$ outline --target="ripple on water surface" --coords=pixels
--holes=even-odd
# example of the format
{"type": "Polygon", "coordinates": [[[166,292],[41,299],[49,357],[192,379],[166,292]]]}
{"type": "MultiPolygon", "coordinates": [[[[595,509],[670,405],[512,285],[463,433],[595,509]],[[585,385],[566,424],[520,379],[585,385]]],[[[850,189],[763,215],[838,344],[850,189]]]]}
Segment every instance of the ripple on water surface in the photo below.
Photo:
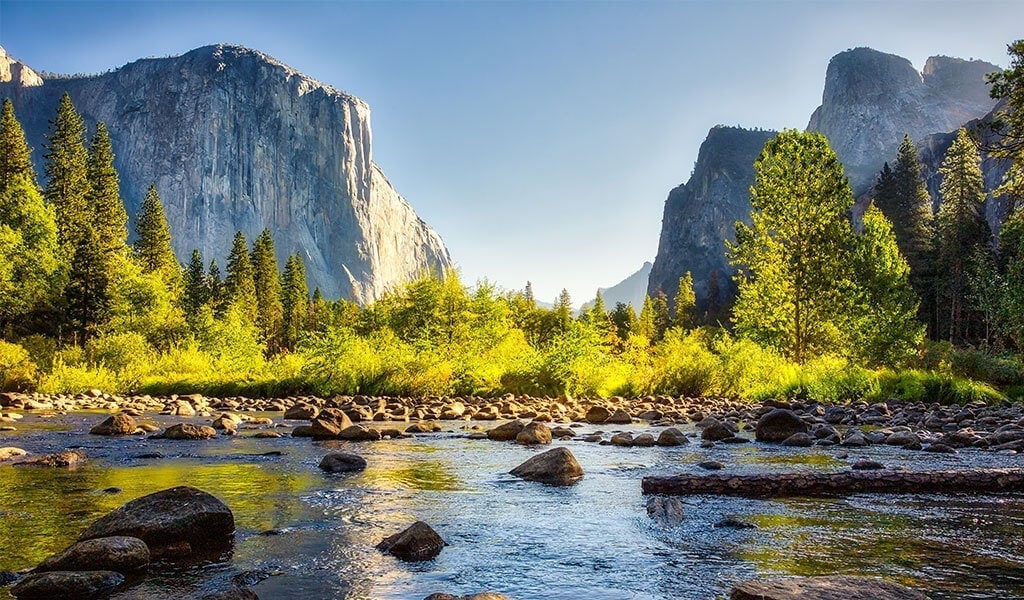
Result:
{"type": "MultiPolygon", "coordinates": [[[[118,593],[115,598],[179,599],[228,586],[232,574],[259,568],[275,574],[254,586],[264,599],[337,598],[422,598],[433,592],[503,591],[516,598],[701,599],[723,597],[734,582],[761,575],[842,573],[878,575],[925,589],[935,599],[986,599],[1024,597],[1024,496],[854,496],[845,498],[765,500],[730,498],[686,498],[684,523],[669,529],[648,519],[638,483],[646,475],[700,471],[693,465],[707,458],[724,462],[728,472],[829,471],[847,468],[850,460],[864,456],[911,468],[945,468],[961,466],[1020,466],[1019,458],[967,451],[951,457],[875,446],[850,452],[836,448],[795,449],[758,445],[629,449],[566,441],[587,472],[586,478],[573,487],[554,488],[517,480],[506,472],[541,450],[444,434],[364,445],[291,439],[222,438],[204,442],[96,438],[85,433],[98,415],[68,415],[34,423],[28,416],[15,444],[37,453],[80,444],[92,458],[85,467],[69,471],[0,466],[0,570],[28,568],[67,545],[92,521],[132,498],[184,483],[202,488],[223,499],[235,513],[238,531],[233,554],[195,568],[177,569],[158,564],[150,577],[118,593]],[[377,541],[419,519],[430,523],[451,544],[434,561],[409,565],[373,550],[377,541]],[[324,453],[340,449],[359,452],[370,461],[365,472],[325,476],[316,467],[324,453]],[[715,527],[727,517],[753,524],[756,528],[715,527]],[[158,452],[163,458],[141,459],[158,452]]],[[[635,433],[647,427],[620,427],[635,433]]]]}

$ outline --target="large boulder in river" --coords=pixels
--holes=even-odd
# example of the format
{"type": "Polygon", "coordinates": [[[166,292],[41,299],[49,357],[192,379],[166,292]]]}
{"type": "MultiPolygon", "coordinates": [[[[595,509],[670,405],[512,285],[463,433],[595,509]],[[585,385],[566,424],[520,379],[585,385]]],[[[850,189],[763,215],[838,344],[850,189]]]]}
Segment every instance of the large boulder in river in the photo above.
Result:
{"type": "Polygon", "coordinates": [[[139,428],[136,422],[130,415],[120,413],[111,416],[91,429],[89,433],[95,435],[111,436],[126,435],[131,435],[137,432],[139,428]]]}
{"type": "Polygon", "coordinates": [[[320,412],[318,416],[311,421],[312,431],[312,437],[315,439],[337,439],[341,432],[351,427],[353,423],[349,417],[344,411],[334,408],[327,408],[320,412]]]}
{"type": "Polygon", "coordinates": [[[318,408],[310,404],[304,402],[300,402],[295,404],[286,410],[284,416],[284,420],[310,420],[318,416],[319,412],[318,408]]]}
{"type": "Polygon", "coordinates": [[[122,573],[143,570],[148,567],[150,560],[149,548],[143,540],[134,537],[120,536],[113,536],[91,539],[75,543],[65,550],[46,559],[36,568],[33,572],[110,570],[122,573]]]}
{"type": "Polygon", "coordinates": [[[668,447],[690,444],[688,439],[678,428],[670,427],[661,432],[657,440],[657,445],[668,447]]]}
{"type": "Polygon", "coordinates": [[[568,448],[558,447],[532,457],[515,468],[510,473],[523,479],[551,485],[557,485],[561,486],[574,484],[584,477],[583,469],[568,448]]]}
{"type": "Polygon", "coordinates": [[[552,440],[552,430],[542,423],[536,422],[531,422],[524,427],[516,436],[516,443],[526,445],[535,445],[550,444],[552,440]]]}
{"type": "Polygon", "coordinates": [[[140,538],[153,550],[163,547],[176,546],[187,544],[189,553],[204,553],[209,550],[216,550],[230,543],[234,530],[234,519],[231,510],[221,501],[207,492],[189,486],[181,486],[148,495],[131,501],[95,522],[80,535],[79,541],[112,536],[128,536],[140,538]]]}
{"type": "Polygon", "coordinates": [[[327,472],[334,473],[351,472],[364,470],[367,466],[367,461],[363,458],[354,454],[343,452],[333,452],[324,456],[319,465],[319,468],[327,472]]]}
{"type": "Polygon", "coordinates": [[[402,560],[412,562],[430,560],[437,556],[447,544],[429,525],[421,521],[417,521],[413,525],[402,531],[386,538],[375,547],[379,550],[392,555],[402,560]]]}
{"type": "Polygon", "coordinates": [[[798,433],[807,433],[809,429],[808,424],[792,411],[787,409],[777,408],[763,415],[756,424],[755,435],[757,441],[779,443],[798,433]]]}
{"type": "Polygon", "coordinates": [[[83,600],[105,596],[124,582],[125,578],[119,573],[111,571],[55,571],[28,575],[10,589],[12,595],[19,600],[83,600]]]}
{"type": "Polygon", "coordinates": [[[608,420],[611,414],[606,407],[596,405],[589,408],[586,413],[585,419],[588,423],[595,424],[603,423],[608,420]]]}
{"type": "Polygon", "coordinates": [[[734,437],[735,433],[728,425],[716,419],[711,419],[711,421],[706,423],[701,434],[702,439],[706,441],[718,441],[734,437]]]}
{"type": "Polygon", "coordinates": [[[498,426],[487,431],[487,437],[492,440],[499,441],[512,441],[516,439],[520,432],[522,432],[525,426],[523,423],[517,420],[513,420],[498,426]]]}
{"type": "Polygon", "coordinates": [[[163,433],[156,437],[173,440],[203,440],[212,438],[217,436],[217,432],[213,427],[202,425],[197,425],[190,423],[180,423],[167,428],[163,433]]]}
{"type": "Polygon", "coordinates": [[[838,575],[836,576],[802,577],[763,581],[752,581],[743,583],[734,587],[729,600],[928,600],[927,596],[909,588],[874,578],[838,575]]]}

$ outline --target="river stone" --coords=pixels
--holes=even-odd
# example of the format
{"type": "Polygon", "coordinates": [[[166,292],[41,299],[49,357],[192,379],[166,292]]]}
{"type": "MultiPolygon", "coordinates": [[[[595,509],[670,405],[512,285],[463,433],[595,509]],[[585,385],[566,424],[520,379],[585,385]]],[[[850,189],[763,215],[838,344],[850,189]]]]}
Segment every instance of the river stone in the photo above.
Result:
{"type": "Polygon", "coordinates": [[[616,424],[632,424],[632,419],[629,413],[622,409],[618,409],[606,419],[605,423],[616,424]]]}
{"type": "Polygon", "coordinates": [[[418,521],[406,529],[386,538],[375,547],[379,550],[392,555],[402,560],[410,562],[431,560],[438,555],[447,543],[428,524],[418,521]]]}
{"type": "Polygon", "coordinates": [[[662,431],[657,439],[657,445],[667,447],[683,445],[686,445],[690,443],[688,439],[678,428],[671,427],[662,431]]]}
{"type": "Polygon", "coordinates": [[[701,436],[703,440],[710,441],[718,441],[734,437],[734,432],[725,424],[715,419],[714,422],[709,422],[704,428],[701,436]]]}
{"type": "Polygon", "coordinates": [[[652,434],[648,433],[643,433],[634,438],[632,442],[634,446],[641,447],[652,447],[656,445],[656,441],[652,434]]]}
{"type": "Polygon", "coordinates": [[[459,596],[443,593],[434,593],[424,599],[425,600],[510,600],[508,597],[502,594],[491,592],[485,592],[481,593],[459,596]]]}
{"type": "Polygon", "coordinates": [[[251,589],[244,587],[233,587],[229,589],[204,595],[201,600],[259,600],[259,596],[251,589]]]}
{"type": "Polygon", "coordinates": [[[729,600],[928,600],[926,595],[903,586],[872,578],[840,575],[829,576],[807,577],[761,581],[752,581],[743,583],[734,587],[729,600]]]}
{"type": "Polygon", "coordinates": [[[31,574],[23,578],[11,588],[11,594],[19,600],[51,600],[55,599],[68,600],[90,599],[105,595],[123,583],[125,579],[120,573],[109,571],[53,571],[44,573],[31,574]]]}
{"type": "Polygon", "coordinates": [[[300,402],[292,406],[286,410],[283,418],[287,420],[310,420],[316,417],[319,413],[319,409],[316,407],[307,403],[300,402]]]}
{"type": "Polygon", "coordinates": [[[703,469],[708,470],[720,470],[724,468],[724,464],[718,461],[710,460],[706,460],[708,461],[703,461],[697,464],[697,466],[703,469]]]}
{"type": "Polygon", "coordinates": [[[594,424],[598,424],[606,422],[612,414],[604,407],[595,405],[588,409],[585,416],[585,420],[589,423],[594,424]]]}
{"type": "Polygon", "coordinates": [[[516,440],[519,434],[525,427],[523,423],[517,420],[514,420],[498,426],[487,431],[487,437],[492,440],[499,441],[511,441],[516,440]]]}
{"type": "Polygon", "coordinates": [[[668,527],[675,527],[679,525],[683,522],[685,516],[683,502],[677,498],[662,496],[652,496],[647,503],[647,512],[650,517],[662,525],[668,527]]]}
{"type": "Polygon", "coordinates": [[[531,422],[524,427],[522,431],[517,434],[516,439],[516,443],[526,445],[539,445],[552,443],[552,434],[551,429],[542,423],[536,422],[531,422]]]}
{"type": "Polygon", "coordinates": [[[360,425],[352,425],[339,432],[338,439],[353,441],[379,441],[382,437],[381,432],[377,429],[360,425]]]}
{"type": "Polygon", "coordinates": [[[798,416],[793,411],[779,408],[768,412],[759,419],[755,429],[755,437],[758,442],[782,442],[796,433],[806,433],[810,427],[798,416]]]}
{"type": "Polygon", "coordinates": [[[865,459],[861,458],[854,462],[851,468],[854,470],[879,470],[885,468],[883,464],[877,461],[869,459],[865,459]]]}
{"type": "Polygon", "coordinates": [[[19,580],[21,576],[17,573],[12,571],[0,571],[0,587],[8,586],[19,580]]]}
{"type": "Polygon", "coordinates": [[[893,433],[886,438],[884,443],[888,445],[905,447],[917,445],[919,449],[921,442],[920,437],[914,433],[909,431],[899,431],[893,433]]]}
{"type": "Polygon", "coordinates": [[[583,469],[568,448],[558,447],[532,457],[515,468],[509,473],[529,481],[534,481],[550,485],[572,485],[584,477],[583,469]]]}
{"type": "Polygon", "coordinates": [[[633,437],[630,433],[626,432],[620,432],[612,436],[610,440],[611,444],[615,446],[626,447],[631,447],[634,442],[633,437]]]}
{"type": "Polygon", "coordinates": [[[217,432],[213,427],[202,425],[197,425],[190,423],[181,423],[169,427],[161,434],[157,437],[164,439],[177,440],[203,440],[212,438],[217,436],[217,432]]]}
{"type": "Polygon", "coordinates": [[[197,552],[219,548],[230,543],[234,530],[234,519],[231,510],[221,501],[207,492],[189,486],[180,486],[151,494],[131,501],[96,521],[80,535],[79,541],[112,536],[130,536],[140,538],[152,549],[174,545],[184,553],[197,552]],[[191,548],[183,548],[181,544],[188,544],[191,548]]]}
{"type": "Polygon", "coordinates": [[[84,452],[77,450],[66,450],[59,452],[48,454],[24,461],[16,463],[16,466],[35,466],[55,468],[65,468],[74,467],[86,460],[87,456],[84,452]]]}
{"type": "Polygon", "coordinates": [[[0,447],[0,462],[27,455],[27,451],[20,448],[14,447],[0,447]]]}
{"type": "Polygon", "coordinates": [[[342,431],[352,426],[353,423],[348,415],[342,410],[333,408],[327,408],[320,412],[318,416],[311,421],[312,435],[313,439],[336,439],[342,431]]]}
{"type": "Polygon", "coordinates": [[[440,425],[432,421],[419,421],[410,425],[405,429],[405,433],[409,434],[420,433],[430,433],[438,431],[442,431],[440,425]]]}
{"type": "Polygon", "coordinates": [[[46,558],[33,572],[110,570],[122,573],[146,569],[150,561],[150,552],[145,542],[138,538],[122,536],[113,536],[91,539],[76,543],[63,551],[46,558]]]}
{"type": "Polygon", "coordinates": [[[130,416],[126,414],[120,413],[111,416],[91,429],[89,433],[95,435],[111,436],[128,435],[134,434],[138,430],[138,426],[135,420],[130,416]]]}
{"type": "Polygon", "coordinates": [[[796,433],[785,439],[782,443],[783,446],[796,447],[809,447],[813,444],[813,440],[809,434],[805,433],[796,433]]]}
{"type": "Polygon", "coordinates": [[[342,452],[333,452],[324,456],[319,465],[319,468],[327,472],[336,473],[359,471],[364,470],[367,465],[367,461],[363,458],[354,454],[342,452]]]}

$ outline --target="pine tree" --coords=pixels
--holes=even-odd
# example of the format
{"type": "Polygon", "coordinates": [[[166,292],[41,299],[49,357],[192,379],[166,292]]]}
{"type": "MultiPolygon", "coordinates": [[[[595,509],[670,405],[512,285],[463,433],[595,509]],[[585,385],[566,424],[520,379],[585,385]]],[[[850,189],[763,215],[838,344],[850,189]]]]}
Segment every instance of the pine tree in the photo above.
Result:
{"type": "Polygon", "coordinates": [[[70,260],[88,224],[92,223],[94,217],[89,214],[87,198],[90,190],[88,175],[88,156],[85,146],[86,129],[83,121],[73,105],[69,95],[65,93],[59,102],[56,117],[47,136],[45,171],[47,183],[44,193],[45,200],[55,208],[55,213],[59,243],[64,257],[70,260]]]}
{"type": "Polygon", "coordinates": [[[729,244],[730,260],[739,268],[736,277],[739,293],[734,312],[737,329],[742,335],[783,352],[800,363],[825,351],[835,351],[840,344],[848,300],[844,288],[848,279],[846,255],[853,234],[847,215],[853,204],[853,197],[840,162],[822,134],[786,130],[767,142],[755,165],[755,183],[751,189],[752,225],[737,223],[736,244],[729,244]]]}
{"type": "Polygon", "coordinates": [[[713,269],[708,277],[706,308],[704,315],[704,323],[713,324],[719,320],[722,310],[722,293],[719,273],[717,269],[713,269]]]}
{"type": "Polygon", "coordinates": [[[136,219],[136,232],[135,253],[143,268],[144,272],[166,275],[165,281],[169,281],[175,274],[179,273],[178,264],[171,245],[171,233],[166,218],[162,201],[154,183],[153,183],[149,188],[136,219]]]}
{"type": "Polygon", "coordinates": [[[10,99],[4,99],[0,115],[0,193],[4,192],[13,184],[26,178],[35,185],[36,175],[31,160],[31,149],[27,144],[23,128],[15,115],[13,105],[10,99]]]}
{"type": "Polygon", "coordinates": [[[96,332],[110,311],[109,280],[95,229],[91,225],[85,224],[74,250],[70,268],[69,281],[64,292],[68,324],[75,333],[76,341],[81,344],[86,343],[96,332]]]}
{"type": "Polygon", "coordinates": [[[1005,195],[1012,198],[1017,206],[1024,206],[1024,39],[1009,44],[1007,48],[1011,59],[1010,68],[988,75],[991,84],[990,93],[992,98],[1004,101],[991,125],[998,138],[994,148],[990,149],[992,156],[1009,161],[1009,167],[1000,186],[993,193],[997,196],[1005,195]]]}
{"type": "Polygon", "coordinates": [[[526,300],[528,302],[533,305],[536,305],[536,302],[532,285],[532,281],[527,281],[523,296],[526,300]]]}
{"type": "Polygon", "coordinates": [[[910,284],[910,267],[900,252],[891,223],[877,207],[870,207],[863,216],[863,230],[855,238],[851,259],[855,294],[854,315],[848,331],[852,338],[851,353],[859,363],[871,366],[899,367],[912,357],[923,339],[924,327],[917,319],[919,301],[910,284]]]}
{"type": "Polygon", "coordinates": [[[894,170],[890,172],[886,163],[876,185],[874,203],[887,218],[892,225],[900,252],[905,257],[910,268],[910,283],[921,300],[921,317],[927,322],[931,322],[934,330],[935,298],[934,264],[935,258],[935,228],[932,201],[923,180],[917,148],[909,137],[905,136],[899,147],[894,170]]]}
{"type": "Polygon", "coordinates": [[[636,333],[639,325],[637,316],[635,310],[632,305],[622,302],[618,302],[611,313],[610,318],[621,341],[626,341],[631,333],[636,333]]]}
{"type": "Polygon", "coordinates": [[[251,258],[257,306],[257,316],[256,323],[270,351],[274,351],[277,347],[277,340],[282,318],[281,291],[281,283],[275,255],[274,242],[269,229],[264,229],[254,242],[251,258]]]}
{"type": "Polygon", "coordinates": [[[672,322],[670,314],[670,310],[667,296],[660,288],[652,299],[651,297],[651,307],[653,314],[654,335],[652,341],[657,342],[661,341],[672,322]]]}
{"type": "Polygon", "coordinates": [[[284,348],[294,348],[301,336],[303,329],[303,325],[306,320],[308,307],[308,290],[303,260],[299,254],[288,257],[282,279],[283,338],[284,348]]]}
{"type": "Polygon", "coordinates": [[[684,329],[691,329],[696,326],[697,317],[696,310],[696,296],[693,287],[693,282],[692,273],[687,271],[684,276],[679,279],[679,287],[674,299],[674,312],[673,326],[684,329]]]}
{"type": "Polygon", "coordinates": [[[90,145],[87,163],[87,174],[90,187],[87,197],[87,206],[99,239],[100,249],[109,265],[109,261],[112,256],[122,252],[126,246],[128,218],[119,191],[119,178],[113,164],[114,156],[110,135],[104,123],[100,122],[90,145]]]}
{"type": "Polygon", "coordinates": [[[636,323],[635,332],[649,341],[653,342],[656,336],[656,319],[654,305],[651,296],[645,296],[643,304],[636,323]]]}
{"type": "Polygon", "coordinates": [[[986,194],[980,166],[981,161],[976,145],[963,127],[946,154],[939,172],[943,177],[940,187],[942,202],[938,216],[939,251],[938,272],[942,274],[939,289],[940,320],[943,337],[956,345],[967,341],[972,310],[967,300],[970,259],[978,249],[987,249],[991,241],[991,233],[983,212],[986,194]]]}
{"type": "Polygon", "coordinates": [[[253,268],[252,266],[246,236],[239,230],[235,235],[231,249],[227,260],[226,275],[224,283],[224,303],[229,308],[237,306],[240,310],[251,322],[255,323],[257,316],[257,306],[253,268]]]}
{"type": "Polygon", "coordinates": [[[307,330],[317,332],[325,332],[333,323],[334,312],[330,304],[324,297],[318,286],[314,291],[310,305],[310,310],[309,321],[306,327],[307,330]]]}
{"type": "Polygon", "coordinates": [[[222,280],[221,273],[216,259],[212,259],[209,265],[207,276],[208,294],[210,299],[210,303],[216,316],[222,316],[226,306],[224,295],[224,284],[222,280]]]}
{"type": "Polygon", "coordinates": [[[211,292],[205,269],[202,253],[197,249],[193,249],[190,260],[185,271],[182,304],[187,319],[191,318],[198,314],[202,308],[210,303],[211,297],[211,292]]]}
{"type": "Polygon", "coordinates": [[[555,302],[553,311],[554,325],[553,329],[560,333],[568,331],[572,318],[572,304],[571,297],[567,289],[563,288],[555,302]]]}
{"type": "Polygon", "coordinates": [[[58,268],[58,250],[56,228],[52,207],[45,204],[31,173],[20,172],[10,178],[4,190],[0,192],[0,334],[10,334],[9,327],[23,320],[18,317],[23,317],[50,300],[53,277],[58,268]]]}

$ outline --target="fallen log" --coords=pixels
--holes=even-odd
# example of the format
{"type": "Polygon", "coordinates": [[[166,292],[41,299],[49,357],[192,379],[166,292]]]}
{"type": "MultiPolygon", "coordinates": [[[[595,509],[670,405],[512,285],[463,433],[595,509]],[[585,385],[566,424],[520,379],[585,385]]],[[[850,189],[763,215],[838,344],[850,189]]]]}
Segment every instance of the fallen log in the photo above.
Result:
{"type": "Polygon", "coordinates": [[[828,496],[867,493],[952,493],[961,492],[978,493],[1024,491],[1024,469],[990,468],[984,469],[921,471],[885,470],[867,471],[846,471],[831,473],[783,473],[744,475],[714,474],[710,475],[681,475],[665,477],[645,477],[642,481],[643,494],[688,495],[718,495],[757,498],[806,496],[828,496]]]}

